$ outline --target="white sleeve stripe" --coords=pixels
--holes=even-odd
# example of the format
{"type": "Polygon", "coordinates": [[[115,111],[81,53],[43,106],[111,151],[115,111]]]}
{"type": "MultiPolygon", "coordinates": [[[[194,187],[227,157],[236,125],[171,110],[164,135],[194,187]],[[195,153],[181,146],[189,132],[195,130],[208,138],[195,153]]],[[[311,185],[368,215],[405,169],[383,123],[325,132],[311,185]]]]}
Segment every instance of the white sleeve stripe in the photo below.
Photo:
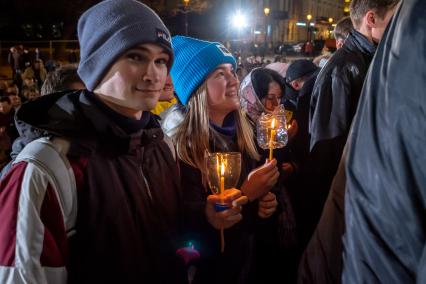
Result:
{"type": "Polygon", "coordinates": [[[19,283],[32,284],[49,283],[56,284],[56,283],[60,284],[68,282],[66,278],[67,274],[65,267],[42,267],[43,272],[46,276],[47,280],[44,282],[39,282],[34,279],[30,279],[26,276],[24,271],[21,269],[8,267],[4,267],[0,266],[0,275],[2,275],[2,284],[21,284],[19,283]]]}
{"type": "Polygon", "coordinates": [[[49,183],[53,186],[51,178],[44,172],[44,170],[33,163],[29,162],[22,181],[21,192],[19,199],[16,234],[15,265],[17,272],[16,277],[21,277],[23,278],[14,279],[14,283],[66,283],[66,273],[65,267],[61,267],[52,271],[48,270],[42,267],[40,262],[40,258],[43,249],[44,233],[44,226],[40,218],[40,211],[49,183]],[[47,282],[50,278],[57,279],[61,279],[65,281],[61,281],[47,282]],[[49,275],[53,271],[55,275],[49,275]],[[60,272],[61,275],[56,275],[60,272]]]}

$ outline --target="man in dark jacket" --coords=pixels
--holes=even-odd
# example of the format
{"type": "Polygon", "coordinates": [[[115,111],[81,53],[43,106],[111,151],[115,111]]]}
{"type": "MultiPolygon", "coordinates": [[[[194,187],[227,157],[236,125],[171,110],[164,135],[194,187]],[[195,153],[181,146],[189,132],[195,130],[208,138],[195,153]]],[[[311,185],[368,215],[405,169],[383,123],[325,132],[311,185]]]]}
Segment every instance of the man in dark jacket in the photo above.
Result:
{"type": "Polygon", "coordinates": [[[343,283],[426,283],[426,193],[426,142],[426,101],[425,97],[426,81],[426,49],[426,26],[424,17],[426,10],[426,2],[422,0],[404,0],[379,48],[367,78],[348,142],[348,154],[346,163],[347,191],[345,199],[345,214],[346,232],[343,240],[344,248],[343,283]]]}
{"type": "MultiPolygon", "coordinates": [[[[342,252],[341,237],[344,231],[343,203],[345,191],[345,177],[344,164],[341,164],[331,187],[321,218],[312,238],[305,251],[299,267],[299,283],[340,283],[342,262],[341,256],[342,252]]],[[[356,110],[358,98],[362,85],[355,88],[359,92],[355,95],[347,89],[356,76],[347,70],[347,78],[346,85],[342,84],[346,92],[338,93],[332,93],[328,103],[331,105],[331,111],[337,110],[332,114],[327,115],[330,125],[337,125],[343,121],[348,129],[344,132],[340,128],[340,136],[331,139],[318,142],[310,152],[318,168],[326,167],[322,173],[326,174],[328,169],[328,176],[324,176],[319,186],[321,199],[327,193],[339,162],[353,115],[356,110]],[[340,103],[344,105],[352,103],[353,113],[346,109],[344,113],[335,106],[340,103]],[[353,101],[348,97],[340,98],[339,95],[354,96],[353,101]]],[[[377,30],[373,29],[370,33],[371,39],[375,42],[380,40],[387,25],[396,8],[398,1],[372,1],[367,1],[371,7],[375,7],[379,4],[383,5],[365,12],[364,20],[358,29],[367,30],[369,20],[374,10],[375,21],[377,30]],[[377,18],[385,20],[380,22],[377,18]]],[[[359,40],[368,46],[370,42],[362,35],[353,31],[349,36],[343,47],[339,49],[328,64],[336,64],[334,56],[339,56],[341,61],[346,57],[353,60],[356,56],[370,58],[368,54],[363,53],[355,47],[359,40]],[[346,56],[341,55],[340,50],[345,51],[346,56]],[[353,48],[352,54],[348,48],[353,48]]],[[[351,17],[356,27],[360,8],[365,7],[363,1],[352,1],[351,6],[351,17]]],[[[340,66],[344,69],[350,69],[354,72],[359,69],[349,60],[349,66],[340,66]]],[[[324,69],[318,77],[316,86],[320,77],[324,78],[324,69]]],[[[366,71],[368,66],[360,65],[361,70],[366,71]]],[[[321,176],[315,176],[313,187],[321,176]]],[[[331,83],[342,82],[342,78],[338,78],[331,83]]],[[[339,87],[328,86],[334,91],[339,87]]],[[[339,77],[339,73],[329,75],[339,77]]],[[[334,72],[341,70],[337,66],[334,72]]],[[[317,191],[317,186],[312,189],[317,191]]],[[[322,114],[323,119],[327,116],[322,114]]]]}
{"type": "Polygon", "coordinates": [[[310,141],[310,158],[316,166],[312,178],[315,183],[319,201],[322,207],[337,169],[347,137],[352,120],[356,110],[359,97],[366,73],[375,52],[376,46],[389,20],[392,16],[398,0],[356,0],[351,2],[351,17],[355,29],[351,31],[343,47],[337,51],[323,68],[317,78],[313,91],[311,101],[309,132],[311,136],[310,141]]]}
{"type": "MultiPolygon", "coordinates": [[[[181,188],[177,165],[156,117],[149,112],[156,105],[173,61],[173,53],[169,32],[159,17],[147,6],[135,0],[105,0],[87,10],[78,21],[78,33],[81,55],[78,73],[87,89],[80,91],[57,93],[45,96],[21,106],[16,116],[17,121],[49,134],[54,148],[57,140],[66,141],[63,150],[76,182],[60,186],[51,176],[52,168],[45,168],[33,160],[26,160],[15,163],[10,171],[1,179],[0,188],[0,283],[183,283],[187,281],[183,263],[176,257],[179,223],[182,210],[181,188]],[[69,188],[69,194],[77,196],[76,219],[65,219],[71,204],[66,204],[59,193],[62,187],[69,188]]],[[[23,151],[30,149],[30,143],[23,151]]]]}

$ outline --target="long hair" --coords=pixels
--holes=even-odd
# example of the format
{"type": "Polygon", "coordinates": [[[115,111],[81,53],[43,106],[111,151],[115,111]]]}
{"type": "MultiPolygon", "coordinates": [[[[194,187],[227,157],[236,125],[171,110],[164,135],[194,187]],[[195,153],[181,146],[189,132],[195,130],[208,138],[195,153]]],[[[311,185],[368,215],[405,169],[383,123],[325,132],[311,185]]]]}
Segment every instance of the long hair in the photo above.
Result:
{"type": "MultiPolygon", "coordinates": [[[[206,177],[207,171],[204,159],[206,151],[209,151],[210,139],[214,141],[221,141],[222,139],[218,133],[210,126],[209,119],[209,112],[207,100],[207,86],[205,81],[192,95],[187,104],[187,110],[181,123],[177,128],[177,130],[173,138],[176,144],[178,156],[181,160],[193,167],[200,169],[204,178],[206,177]]],[[[254,132],[252,127],[240,108],[234,111],[237,135],[237,141],[238,151],[242,153],[245,152],[253,159],[258,160],[260,157],[256,149],[254,138],[254,132]]]]}

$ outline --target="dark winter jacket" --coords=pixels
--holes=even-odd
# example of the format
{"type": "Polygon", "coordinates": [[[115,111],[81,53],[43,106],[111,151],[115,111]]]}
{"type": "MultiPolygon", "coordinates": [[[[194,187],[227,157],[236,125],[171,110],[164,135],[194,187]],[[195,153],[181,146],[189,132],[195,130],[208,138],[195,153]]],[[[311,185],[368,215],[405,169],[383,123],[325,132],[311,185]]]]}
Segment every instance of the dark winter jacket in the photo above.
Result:
{"type": "Polygon", "coordinates": [[[334,178],[318,224],[304,252],[300,261],[298,275],[298,284],[310,283],[315,284],[341,283],[342,261],[342,238],[344,231],[344,200],[346,184],[345,169],[345,152],[344,152],[337,172],[334,178]]]}
{"type": "Polygon", "coordinates": [[[404,0],[391,23],[387,35],[383,38],[367,78],[349,140],[349,151],[346,165],[347,191],[345,198],[345,214],[346,232],[343,239],[344,249],[343,283],[426,283],[426,160],[426,67],[426,21],[424,17],[426,10],[426,2],[422,0],[404,0]]]}
{"type": "Polygon", "coordinates": [[[313,88],[317,77],[321,69],[319,69],[311,74],[310,78],[306,81],[302,88],[298,93],[297,104],[297,108],[295,114],[295,118],[298,124],[298,131],[292,141],[290,141],[289,145],[297,162],[298,170],[302,170],[302,169],[305,164],[309,154],[309,116],[310,104],[313,88]]]}
{"type": "Polygon", "coordinates": [[[309,129],[311,137],[309,161],[311,165],[307,174],[310,178],[306,180],[312,189],[311,199],[316,201],[308,205],[312,213],[314,227],[319,218],[342,154],[352,120],[357,108],[357,105],[364,79],[376,48],[366,37],[352,29],[343,47],[334,54],[320,72],[315,83],[311,99],[310,122],[309,129]]]}
{"type": "Polygon", "coordinates": [[[317,202],[316,195],[311,192],[316,190],[310,181],[312,169],[309,168],[317,166],[309,161],[309,111],[311,95],[316,79],[320,69],[317,69],[305,83],[303,87],[299,92],[297,102],[297,108],[295,115],[298,125],[298,132],[288,146],[294,157],[294,164],[297,165],[297,170],[292,177],[288,180],[286,184],[291,196],[293,207],[295,214],[298,231],[299,254],[301,254],[307,243],[312,233],[319,216],[317,212],[312,210],[312,204],[317,202]]]}
{"type": "MultiPolygon", "coordinates": [[[[78,214],[75,228],[76,233],[63,242],[57,244],[57,249],[62,257],[58,259],[46,259],[46,255],[52,254],[53,247],[48,246],[43,248],[40,264],[44,266],[66,265],[69,283],[172,283],[185,281],[185,275],[180,262],[175,256],[175,252],[178,247],[178,228],[181,218],[181,192],[177,166],[169,147],[163,140],[163,134],[155,117],[145,111],[146,126],[128,135],[93,100],[94,93],[84,91],[67,94],[54,94],[42,97],[35,101],[22,105],[17,114],[17,120],[23,123],[54,136],[62,137],[69,141],[70,147],[67,156],[73,168],[77,186],[78,200],[78,214]]],[[[41,213],[41,218],[47,232],[54,232],[54,240],[64,240],[63,228],[59,227],[57,222],[52,222],[58,208],[45,201],[41,213]],[[43,212],[50,212],[45,221],[43,212]]],[[[22,179],[26,171],[26,163],[22,162],[15,165],[3,179],[1,186],[3,192],[15,189],[13,182],[22,179]]]]}
{"type": "Polygon", "coordinates": [[[356,30],[352,30],[347,38],[343,47],[335,52],[335,53],[323,68],[317,78],[313,91],[311,100],[310,121],[309,131],[311,136],[310,147],[311,151],[318,142],[331,139],[342,136],[347,137],[352,120],[357,108],[357,105],[365,77],[376,48],[375,44],[369,42],[367,38],[356,30]]]}

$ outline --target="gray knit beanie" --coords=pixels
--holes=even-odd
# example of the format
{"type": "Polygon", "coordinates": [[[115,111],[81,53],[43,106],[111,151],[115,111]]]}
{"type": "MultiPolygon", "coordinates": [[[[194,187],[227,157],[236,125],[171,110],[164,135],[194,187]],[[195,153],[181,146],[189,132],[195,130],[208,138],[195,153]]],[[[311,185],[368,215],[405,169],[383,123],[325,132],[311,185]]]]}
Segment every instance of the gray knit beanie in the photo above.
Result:
{"type": "Polygon", "coordinates": [[[167,28],[157,14],[147,6],[139,2],[132,0],[105,0],[87,10],[80,18],[78,22],[78,35],[80,46],[80,55],[81,59],[78,68],[78,73],[89,91],[93,91],[107,71],[111,64],[123,53],[128,49],[144,43],[153,43],[158,44],[163,47],[170,56],[168,67],[170,70],[173,60],[173,50],[171,45],[170,34],[167,28]]]}

